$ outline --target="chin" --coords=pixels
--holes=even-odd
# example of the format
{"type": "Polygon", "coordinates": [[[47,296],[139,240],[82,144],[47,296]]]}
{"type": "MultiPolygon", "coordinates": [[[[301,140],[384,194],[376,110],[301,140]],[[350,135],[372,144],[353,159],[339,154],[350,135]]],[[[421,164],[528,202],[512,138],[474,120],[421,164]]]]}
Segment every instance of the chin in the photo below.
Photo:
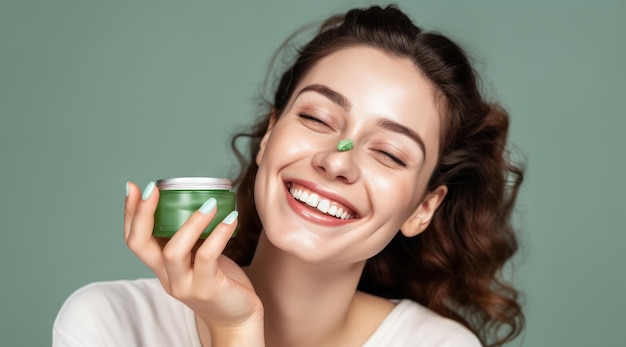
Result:
{"type": "Polygon", "coordinates": [[[329,247],[329,241],[325,241],[319,236],[309,231],[296,228],[287,233],[278,234],[266,231],[266,236],[270,243],[280,251],[297,258],[304,262],[313,264],[322,263],[334,257],[333,255],[336,251],[329,247]]]}

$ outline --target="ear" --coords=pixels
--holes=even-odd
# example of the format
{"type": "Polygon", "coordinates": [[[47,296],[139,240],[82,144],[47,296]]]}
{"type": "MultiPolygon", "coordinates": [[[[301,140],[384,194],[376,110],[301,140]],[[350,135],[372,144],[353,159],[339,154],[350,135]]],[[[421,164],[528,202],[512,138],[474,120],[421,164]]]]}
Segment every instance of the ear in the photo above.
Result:
{"type": "Polygon", "coordinates": [[[430,223],[436,210],[444,199],[447,192],[447,186],[441,185],[434,190],[428,193],[424,199],[413,213],[402,226],[401,229],[402,234],[407,237],[412,237],[418,235],[426,229],[430,223]]]}
{"type": "Polygon", "coordinates": [[[276,116],[275,109],[272,109],[269,119],[267,128],[265,133],[262,138],[260,143],[259,150],[257,153],[255,160],[257,165],[259,165],[263,157],[265,150],[265,148],[273,127],[276,121],[276,116]]]}

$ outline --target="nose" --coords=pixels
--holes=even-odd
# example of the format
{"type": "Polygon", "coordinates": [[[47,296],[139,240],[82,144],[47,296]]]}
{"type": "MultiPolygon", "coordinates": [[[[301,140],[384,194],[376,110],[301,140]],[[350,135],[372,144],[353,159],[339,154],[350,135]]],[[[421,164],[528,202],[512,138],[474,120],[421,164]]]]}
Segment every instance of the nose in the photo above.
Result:
{"type": "Polygon", "coordinates": [[[354,149],[347,151],[340,151],[335,147],[333,147],[326,151],[321,151],[313,156],[312,163],[317,171],[332,180],[338,180],[349,184],[355,182],[360,177],[360,170],[355,161],[356,149],[354,149]]]}

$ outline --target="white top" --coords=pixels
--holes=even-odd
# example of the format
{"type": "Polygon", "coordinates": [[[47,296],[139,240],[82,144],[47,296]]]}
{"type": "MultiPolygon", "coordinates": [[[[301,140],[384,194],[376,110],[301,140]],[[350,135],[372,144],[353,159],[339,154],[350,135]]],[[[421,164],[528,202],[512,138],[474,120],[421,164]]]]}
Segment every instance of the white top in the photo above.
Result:
{"type": "MultiPolygon", "coordinates": [[[[54,322],[53,331],[53,347],[133,346],[186,346],[201,347],[193,311],[164,291],[157,279],[139,279],[92,283],[77,290],[65,301],[54,322]]],[[[454,321],[442,317],[430,310],[410,300],[400,300],[363,347],[395,346],[444,347],[481,347],[480,342],[471,331],[454,321]]]]}

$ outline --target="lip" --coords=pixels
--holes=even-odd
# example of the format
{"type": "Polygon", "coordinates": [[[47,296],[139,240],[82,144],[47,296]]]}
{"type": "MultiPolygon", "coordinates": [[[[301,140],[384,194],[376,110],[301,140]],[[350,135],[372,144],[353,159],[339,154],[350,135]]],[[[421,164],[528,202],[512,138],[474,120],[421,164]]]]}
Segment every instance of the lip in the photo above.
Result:
{"type": "Polygon", "coordinates": [[[332,226],[338,226],[348,224],[358,219],[360,215],[356,208],[346,200],[334,193],[328,191],[310,182],[296,179],[289,179],[283,182],[283,185],[287,200],[291,208],[298,214],[305,219],[309,220],[317,224],[332,226]],[[343,220],[315,210],[302,204],[301,202],[296,200],[290,193],[288,189],[288,183],[294,183],[302,186],[308,189],[337,202],[349,208],[354,212],[355,216],[350,219],[343,220]]]}

